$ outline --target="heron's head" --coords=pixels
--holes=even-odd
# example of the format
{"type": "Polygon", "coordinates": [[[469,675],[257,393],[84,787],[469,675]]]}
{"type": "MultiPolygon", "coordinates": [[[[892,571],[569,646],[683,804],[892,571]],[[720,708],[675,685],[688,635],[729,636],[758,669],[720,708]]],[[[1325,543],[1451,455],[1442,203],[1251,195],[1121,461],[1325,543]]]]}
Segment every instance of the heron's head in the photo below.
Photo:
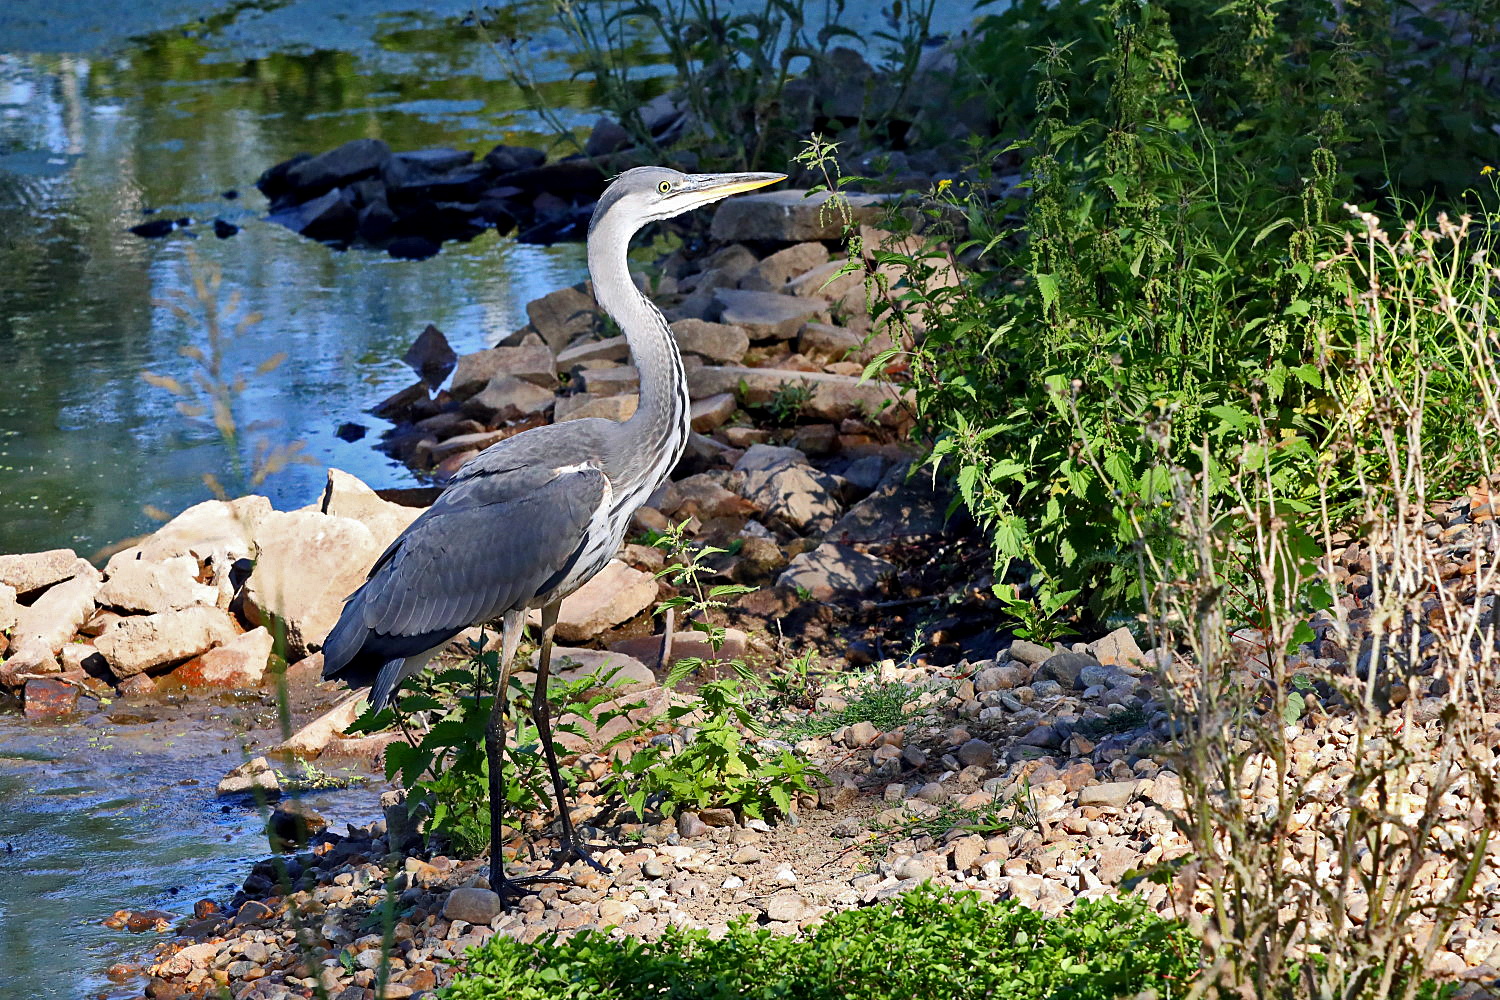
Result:
{"type": "Polygon", "coordinates": [[[622,173],[608,187],[600,198],[591,222],[591,231],[607,219],[629,220],[628,227],[634,229],[648,222],[670,218],[717,201],[731,195],[756,189],[784,179],[786,175],[778,173],[687,174],[665,167],[637,167],[622,173]]]}

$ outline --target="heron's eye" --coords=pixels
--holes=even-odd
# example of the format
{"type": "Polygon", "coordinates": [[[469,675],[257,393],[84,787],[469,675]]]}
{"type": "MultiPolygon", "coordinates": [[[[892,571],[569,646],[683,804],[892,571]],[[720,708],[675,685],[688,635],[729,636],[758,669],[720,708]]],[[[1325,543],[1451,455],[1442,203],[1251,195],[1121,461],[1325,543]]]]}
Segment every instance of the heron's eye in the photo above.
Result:
{"type": "Polygon", "coordinates": [[[659,193],[666,194],[670,192],[672,188],[671,181],[663,180],[657,186],[659,193]]]}

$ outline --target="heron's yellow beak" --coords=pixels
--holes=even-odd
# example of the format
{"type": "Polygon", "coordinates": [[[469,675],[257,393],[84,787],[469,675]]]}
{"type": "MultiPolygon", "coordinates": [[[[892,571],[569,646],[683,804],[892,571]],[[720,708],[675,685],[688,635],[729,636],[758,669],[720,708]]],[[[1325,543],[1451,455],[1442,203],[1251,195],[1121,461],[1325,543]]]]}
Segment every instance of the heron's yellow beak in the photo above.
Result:
{"type": "Polygon", "coordinates": [[[786,179],[786,174],[765,172],[767,173],[735,173],[695,175],[690,177],[690,182],[685,189],[697,194],[711,196],[714,200],[757,189],[786,179]]]}

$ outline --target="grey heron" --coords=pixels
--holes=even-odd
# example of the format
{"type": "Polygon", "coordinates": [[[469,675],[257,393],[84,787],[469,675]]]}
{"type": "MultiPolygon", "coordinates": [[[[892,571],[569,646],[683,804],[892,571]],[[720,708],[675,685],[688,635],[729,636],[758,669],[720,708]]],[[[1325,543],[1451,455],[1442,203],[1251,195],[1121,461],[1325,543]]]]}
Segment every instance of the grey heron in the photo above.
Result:
{"type": "Polygon", "coordinates": [[[629,278],[626,253],[631,238],[644,226],[783,179],[780,173],[685,174],[658,166],[626,170],[604,191],[593,214],[587,244],[588,265],[597,302],[621,327],[639,372],[639,407],[630,420],[582,419],[531,429],[487,448],[462,467],[438,499],[380,554],[363,585],[348,598],[324,645],[324,676],[372,688],[371,703],[377,710],[446,643],[465,628],[501,618],[500,672],[486,731],[491,817],[491,884],[498,892],[508,891],[501,853],[503,718],[505,697],[528,610],[540,609],[541,640],[532,709],[560,815],[562,842],[557,864],[577,859],[599,867],[579,842],[571,822],[554,748],[546,694],[554,630],[561,600],[599,572],[617,552],[632,514],[665,480],[682,455],[690,430],[690,400],[681,357],[665,317],[629,278]]]}

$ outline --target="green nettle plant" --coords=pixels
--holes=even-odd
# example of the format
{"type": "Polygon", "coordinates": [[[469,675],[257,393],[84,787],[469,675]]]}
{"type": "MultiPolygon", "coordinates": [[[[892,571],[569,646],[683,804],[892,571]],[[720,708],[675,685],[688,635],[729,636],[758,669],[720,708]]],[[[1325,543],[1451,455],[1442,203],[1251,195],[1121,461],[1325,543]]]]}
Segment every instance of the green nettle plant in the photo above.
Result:
{"type": "MultiPolygon", "coordinates": [[[[1130,550],[1141,543],[1170,548],[1168,480],[1154,457],[1163,438],[1193,443],[1189,468],[1220,497],[1263,422],[1274,428],[1264,453],[1287,511],[1310,511],[1322,485],[1336,505],[1353,499],[1349,466],[1323,461],[1331,417],[1350,392],[1360,391],[1343,373],[1365,349],[1369,334],[1350,320],[1339,262],[1347,216],[1339,205],[1375,188],[1370,172],[1388,121],[1409,121],[1420,103],[1450,96],[1473,123],[1496,120],[1500,102],[1482,73],[1401,86],[1376,54],[1413,52],[1400,30],[1363,12],[1341,18],[1324,4],[1023,3],[987,22],[960,60],[968,68],[1035,63],[1023,85],[975,73],[1008,122],[1025,136],[1003,148],[974,144],[976,186],[941,185],[933,196],[923,242],[910,240],[912,220],[893,215],[888,245],[864,248],[876,319],[906,334],[922,432],[932,441],[931,463],[953,477],[959,498],[989,534],[996,554],[998,594],[1033,637],[1047,638],[1068,621],[1103,618],[1140,599],[1130,550]],[[992,200],[989,181],[999,154],[1025,157],[1024,205],[992,200]],[[1008,120],[1024,96],[1033,103],[1029,122],[1008,120]],[[1298,34],[1325,12],[1334,27],[1298,34]],[[967,221],[961,234],[945,222],[955,210],[967,221]]],[[[1432,412],[1459,414],[1474,402],[1474,386],[1450,373],[1464,370],[1460,347],[1428,323],[1418,359],[1441,374],[1428,382],[1432,412]]],[[[1478,457],[1463,420],[1430,422],[1428,456],[1443,456],[1439,479],[1455,482],[1476,468],[1478,457]]],[[[1404,177],[1417,183],[1447,183],[1410,166],[1404,177]]],[[[1455,151],[1479,153],[1475,136],[1453,139],[1455,151]]],[[[1476,13],[1451,4],[1458,22],[1475,27],[1476,13]]]]}
{"type": "Polygon", "coordinates": [[[667,619],[666,632],[671,635],[679,612],[690,629],[701,634],[712,652],[711,657],[684,657],[674,661],[663,684],[669,691],[692,673],[725,667],[732,675],[708,680],[697,689],[698,703],[670,705],[656,724],[669,739],[650,741],[625,759],[614,759],[607,785],[642,820],[652,809],[666,817],[686,808],[729,807],[753,818],[792,812],[797,795],[812,793],[812,782],[824,776],[785,746],[769,753],[748,741],[745,734],[761,740],[768,733],[750,709],[748,686],[759,685],[756,676],[742,661],[719,658],[726,636],[725,627],[707,619],[710,612],[726,607],[728,600],[754,589],[739,585],[709,585],[705,579],[713,573],[705,562],[727,551],[716,547],[690,545],[680,524],[651,539],[673,562],[657,575],[670,577],[680,593],[658,606],[667,619]]]}

